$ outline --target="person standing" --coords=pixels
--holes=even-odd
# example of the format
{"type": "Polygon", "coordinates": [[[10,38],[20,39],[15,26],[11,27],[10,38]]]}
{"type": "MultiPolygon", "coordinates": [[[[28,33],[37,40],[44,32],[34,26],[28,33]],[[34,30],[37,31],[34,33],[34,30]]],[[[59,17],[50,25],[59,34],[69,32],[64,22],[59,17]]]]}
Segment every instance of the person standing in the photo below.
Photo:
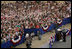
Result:
{"type": "Polygon", "coordinates": [[[31,47],[31,42],[29,34],[27,33],[25,37],[26,39],[26,46],[27,48],[31,48],[30,45],[31,47]]]}
{"type": "Polygon", "coordinates": [[[37,31],[38,39],[41,40],[42,36],[41,37],[41,32],[39,31],[37,31]]]}
{"type": "Polygon", "coordinates": [[[56,37],[57,41],[61,40],[61,29],[57,29],[56,32],[56,37]]]}

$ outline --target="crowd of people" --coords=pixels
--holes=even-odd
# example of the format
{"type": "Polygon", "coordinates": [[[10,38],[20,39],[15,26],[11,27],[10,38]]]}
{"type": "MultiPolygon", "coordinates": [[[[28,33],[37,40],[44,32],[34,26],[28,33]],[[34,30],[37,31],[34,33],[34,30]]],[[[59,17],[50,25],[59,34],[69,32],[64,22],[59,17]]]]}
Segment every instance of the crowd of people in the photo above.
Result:
{"type": "Polygon", "coordinates": [[[71,2],[69,1],[63,1],[59,2],[55,1],[14,1],[14,4],[13,2],[11,3],[9,2],[8,4],[7,2],[1,3],[1,40],[3,44],[3,42],[7,42],[7,41],[12,39],[13,38],[17,35],[23,35],[24,33],[24,28],[27,29],[36,28],[40,28],[45,25],[51,25],[51,24],[56,22],[58,20],[56,19],[61,19],[62,20],[64,18],[70,17],[71,15],[71,2]]]}

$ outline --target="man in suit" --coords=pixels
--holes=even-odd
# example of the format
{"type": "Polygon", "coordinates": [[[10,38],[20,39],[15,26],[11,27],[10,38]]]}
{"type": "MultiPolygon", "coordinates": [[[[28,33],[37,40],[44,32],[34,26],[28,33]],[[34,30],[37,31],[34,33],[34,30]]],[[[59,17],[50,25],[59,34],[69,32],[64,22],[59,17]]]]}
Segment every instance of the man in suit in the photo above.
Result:
{"type": "Polygon", "coordinates": [[[56,37],[57,41],[61,40],[61,29],[59,27],[56,31],[56,37]]]}

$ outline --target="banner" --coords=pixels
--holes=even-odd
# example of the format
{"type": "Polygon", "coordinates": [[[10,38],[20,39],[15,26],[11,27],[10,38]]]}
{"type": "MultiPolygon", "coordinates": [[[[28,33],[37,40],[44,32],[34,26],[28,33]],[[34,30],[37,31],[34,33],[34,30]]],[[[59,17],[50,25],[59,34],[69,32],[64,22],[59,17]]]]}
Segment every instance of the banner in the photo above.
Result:
{"type": "Polygon", "coordinates": [[[17,36],[17,37],[12,39],[11,41],[13,44],[17,44],[21,39],[21,36],[17,36]]]}
{"type": "Polygon", "coordinates": [[[47,31],[48,27],[49,28],[48,24],[47,26],[42,26],[43,31],[47,31]]]}
{"type": "Polygon", "coordinates": [[[60,26],[62,24],[62,20],[60,19],[59,18],[57,22],[60,26]]]}

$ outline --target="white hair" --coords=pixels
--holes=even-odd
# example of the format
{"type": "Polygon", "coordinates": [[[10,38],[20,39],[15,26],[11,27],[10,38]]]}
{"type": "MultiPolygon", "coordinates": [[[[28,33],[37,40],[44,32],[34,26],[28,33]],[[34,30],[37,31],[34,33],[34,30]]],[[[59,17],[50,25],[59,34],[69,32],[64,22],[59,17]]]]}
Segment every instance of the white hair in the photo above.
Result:
{"type": "Polygon", "coordinates": [[[57,29],[57,31],[61,31],[61,29],[57,29]]]}
{"type": "Polygon", "coordinates": [[[30,37],[29,36],[28,32],[25,37],[28,38],[26,37],[30,37]]]}

